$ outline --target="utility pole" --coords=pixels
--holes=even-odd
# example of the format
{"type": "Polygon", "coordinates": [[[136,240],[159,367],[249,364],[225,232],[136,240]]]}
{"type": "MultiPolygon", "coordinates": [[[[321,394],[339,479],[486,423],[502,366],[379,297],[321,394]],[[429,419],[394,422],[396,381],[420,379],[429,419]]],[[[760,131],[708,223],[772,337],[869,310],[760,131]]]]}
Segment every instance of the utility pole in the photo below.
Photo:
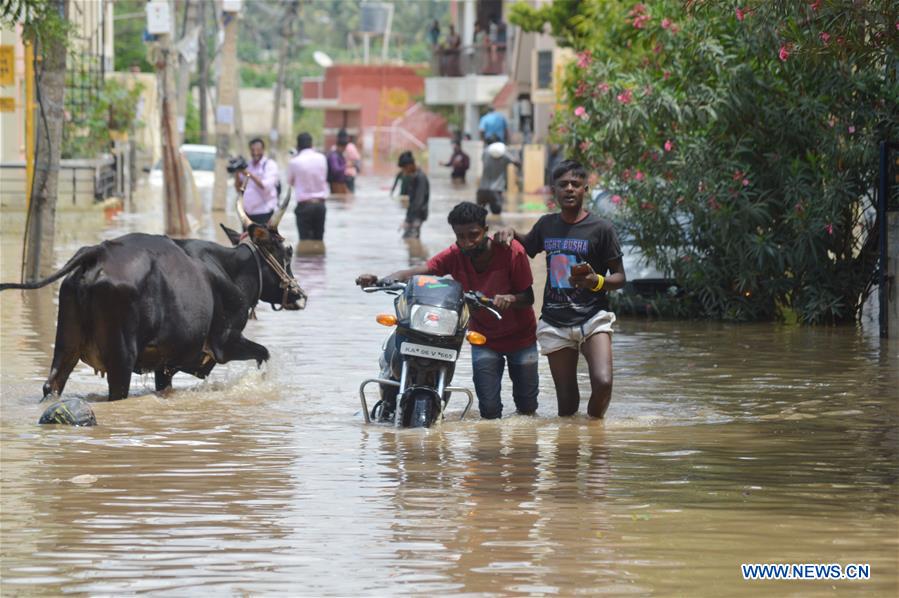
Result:
{"type": "Polygon", "coordinates": [[[147,4],[148,24],[148,32],[157,35],[157,44],[154,54],[154,62],[157,72],[158,87],[161,91],[160,125],[162,144],[162,160],[164,185],[165,233],[171,236],[185,236],[189,230],[186,216],[184,196],[184,171],[180,156],[177,126],[177,117],[175,77],[175,55],[171,42],[172,11],[168,0],[152,0],[147,4]]]}
{"type": "Polygon", "coordinates": [[[213,210],[221,211],[225,209],[227,186],[231,179],[226,169],[230,149],[231,135],[234,129],[237,95],[237,62],[236,58],[238,14],[241,4],[240,0],[224,0],[222,7],[222,21],[224,28],[224,41],[221,51],[221,65],[217,88],[216,125],[216,156],[215,181],[213,195],[213,210]]]}
{"type": "Polygon", "coordinates": [[[281,45],[279,50],[278,69],[274,97],[272,116],[272,123],[269,136],[270,144],[270,151],[274,154],[279,142],[279,123],[281,111],[281,100],[285,84],[287,60],[290,51],[293,34],[293,25],[298,16],[300,4],[298,0],[291,0],[285,7],[281,30],[281,45]]]}
{"type": "MultiPolygon", "coordinates": [[[[29,198],[23,252],[22,277],[24,282],[34,282],[54,272],[54,243],[58,177],[63,132],[66,59],[66,38],[62,35],[51,35],[46,37],[31,40],[32,58],[35,49],[42,62],[41,75],[34,80],[42,116],[38,119],[32,147],[34,152],[33,175],[34,181],[29,198]]],[[[68,0],[51,0],[48,10],[55,14],[64,23],[67,19],[68,0]]]]}
{"type": "Polygon", "coordinates": [[[198,43],[198,72],[199,76],[198,87],[199,112],[200,124],[200,144],[208,144],[207,118],[208,76],[208,67],[206,37],[206,27],[207,17],[206,10],[207,2],[204,0],[199,0],[199,21],[200,29],[198,43]]]}
{"type": "Polygon", "coordinates": [[[178,68],[177,95],[177,130],[179,139],[183,144],[188,103],[190,94],[189,88],[192,66],[196,63],[196,59],[192,57],[191,49],[181,48],[182,44],[186,46],[192,45],[192,37],[197,34],[196,29],[197,2],[202,3],[203,0],[185,0],[184,5],[184,19],[178,44],[179,48],[177,55],[178,68]]]}

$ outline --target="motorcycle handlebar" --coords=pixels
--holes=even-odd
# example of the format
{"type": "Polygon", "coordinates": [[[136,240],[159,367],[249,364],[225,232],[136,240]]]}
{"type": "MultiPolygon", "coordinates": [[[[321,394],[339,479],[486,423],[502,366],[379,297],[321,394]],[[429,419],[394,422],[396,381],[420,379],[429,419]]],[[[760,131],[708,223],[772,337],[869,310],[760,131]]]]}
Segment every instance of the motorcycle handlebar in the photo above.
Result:
{"type": "Polygon", "coordinates": [[[496,308],[496,306],[492,299],[486,296],[482,293],[478,291],[469,291],[464,294],[466,300],[476,308],[485,309],[495,316],[497,319],[502,320],[502,315],[496,308]]]}
{"type": "Polygon", "coordinates": [[[369,293],[382,291],[386,292],[395,291],[401,291],[406,288],[406,283],[397,281],[387,280],[379,280],[372,285],[361,288],[364,292],[369,293]]]}
{"type": "MultiPolygon", "coordinates": [[[[502,315],[496,308],[496,306],[492,299],[477,291],[469,291],[464,293],[464,297],[469,304],[479,309],[485,309],[495,316],[498,320],[502,320],[502,315]]],[[[380,280],[369,286],[363,287],[362,290],[367,293],[380,292],[396,293],[406,288],[406,283],[397,281],[387,280],[380,280]]]]}

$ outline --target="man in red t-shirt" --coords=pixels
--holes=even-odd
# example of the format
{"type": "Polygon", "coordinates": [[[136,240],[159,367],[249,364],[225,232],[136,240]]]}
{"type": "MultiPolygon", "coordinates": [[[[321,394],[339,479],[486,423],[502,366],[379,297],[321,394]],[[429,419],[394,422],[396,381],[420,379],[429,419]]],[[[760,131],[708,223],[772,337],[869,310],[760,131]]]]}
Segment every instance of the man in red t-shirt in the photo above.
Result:
{"type": "MultiPolygon", "coordinates": [[[[530,415],[537,410],[538,380],[538,355],[536,343],[536,319],[532,307],[534,298],[529,260],[522,246],[514,241],[508,245],[495,242],[487,236],[486,209],[470,202],[462,202],[454,207],[447,218],[456,236],[456,243],[428,260],[426,264],[395,272],[384,278],[404,281],[416,275],[452,276],[467,291],[479,291],[490,298],[503,313],[502,321],[483,311],[473,309],[469,328],[486,336],[488,342],[482,346],[472,345],[473,379],[482,418],[494,419],[502,416],[501,384],[504,367],[508,363],[514,402],[519,413],[530,415]]],[[[357,285],[368,286],[379,280],[376,275],[364,274],[355,279],[357,285]]]]}

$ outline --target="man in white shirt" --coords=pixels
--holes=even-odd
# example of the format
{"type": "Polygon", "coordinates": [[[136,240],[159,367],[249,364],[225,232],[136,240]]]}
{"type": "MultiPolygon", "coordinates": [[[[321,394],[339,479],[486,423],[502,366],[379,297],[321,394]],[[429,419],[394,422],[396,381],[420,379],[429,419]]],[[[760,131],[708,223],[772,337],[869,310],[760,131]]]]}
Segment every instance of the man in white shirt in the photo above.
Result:
{"type": "Polygon", "coordinates": [[[329,195],[327,159],[324,155],[312,148],[312,136],[305,132],[297,136],[297,154],[288,162],[288,182],[293,188],[297,204],[295,212],[299,236],[300,240],[322,240],[326,213],[325,199],[329,195]]]}
{"type": "Polygon", "coordinates": [[[263,140],[255,137],[249,144],[251,159],[246,170],[235,173],[235,187],[239,192],[243,184],[247,181],[243,196],[244,209],[251,220],[259,224],[267,224],[278,204],[279,169],[275,161],[265,156],[265,146],[263,140]]]}

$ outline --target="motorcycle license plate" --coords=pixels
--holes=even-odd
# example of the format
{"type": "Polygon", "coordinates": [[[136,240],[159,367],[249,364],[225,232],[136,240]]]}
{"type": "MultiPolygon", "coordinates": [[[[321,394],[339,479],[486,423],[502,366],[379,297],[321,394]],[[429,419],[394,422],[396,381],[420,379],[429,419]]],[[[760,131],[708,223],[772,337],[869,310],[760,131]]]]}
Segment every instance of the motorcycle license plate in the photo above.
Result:
{"type": "Polygon", "coordinates": [[[408,342],[403,342],[400,348],[400,353],[406,355],[455,362],[457,358],[457,350],[432,347],[408,342]]]}

